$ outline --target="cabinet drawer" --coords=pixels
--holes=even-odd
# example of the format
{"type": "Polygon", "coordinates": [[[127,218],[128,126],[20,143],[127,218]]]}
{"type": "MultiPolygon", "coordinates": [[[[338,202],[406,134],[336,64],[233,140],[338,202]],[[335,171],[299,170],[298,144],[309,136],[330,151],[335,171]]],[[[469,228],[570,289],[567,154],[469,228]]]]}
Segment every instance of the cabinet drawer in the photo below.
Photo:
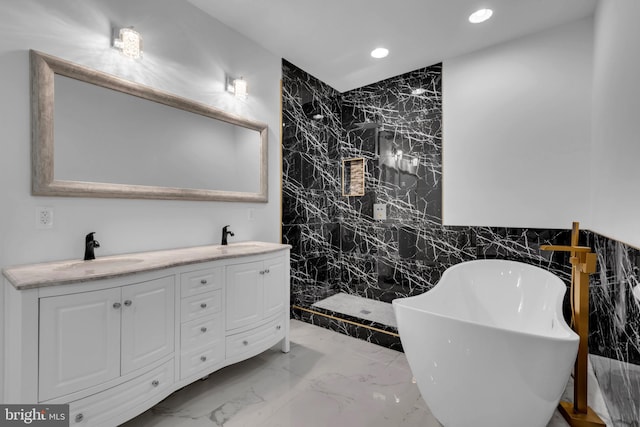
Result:
{"type": "Polygon", "coordinates": [[[187,322],[181,325],[181,347],[182,351],[187,351],[210,344],[222,344],[224,340],[223,316],[221,312],[213,315],[187,322]]]}
{"type": "Polygon", "coordinates": [[[254,329],[241,333],[226,337],[226,358],[231,359],[239,356],[248,357],[259,353],[271,347],[284,337],[284,329],[283,318],[279,317],[271,321],[254,329]]]}
{"type": "Polygon", "coordinates": [[[185,273],[181,274],[181,295],[183,298],[203,293],[222,288],[223,280],[223,268],[221,267],[216,268],[185,273]]]}
{"type": "Polygon", "coordinates": [[[181,380],[202,371],[204,376],[217,365],[223,362],[225,354],[223,341],[219,341],[212,344],[189,351],[181,353],[181,368],[180,370],[181,380]]]}
{"type": "Polygon", "coordinates": [[[182,322],[188,321],[208,315],[220,312],[222,308],[222,290],[216,290],[211,292],[195,295],[181,300],[181,318],[182,322]]]}
{"type": "Polygon", "coordinates": [[[80,400],[70,403],[70,426],[87,426],[96,427],[104,425],[114,425],[120,414],[132,409],[148,400],[165,392],[172,387],[173,383],[174,363],[173,359],[147,373],[120,385],[80,400]]]}

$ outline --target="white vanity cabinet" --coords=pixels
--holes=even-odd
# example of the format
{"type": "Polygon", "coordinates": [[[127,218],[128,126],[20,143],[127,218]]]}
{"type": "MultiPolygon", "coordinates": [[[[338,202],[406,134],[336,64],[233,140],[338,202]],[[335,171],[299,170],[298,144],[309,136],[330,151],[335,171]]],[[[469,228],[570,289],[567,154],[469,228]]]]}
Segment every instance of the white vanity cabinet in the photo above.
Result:
{"type": "Polygon", "coordinates": [[[284,267],[282,258],[274,258],[264,261],[259,261],[228,266],[226,283],[227,303],[229,308],[226,312],[227,330],[234,330],[251,325],[280,312],[284,303],[284,289],[282,285],[284,276],[284,267]]]}
{"type": "Polygon", "coordinates": [[[180,388],[225,366],[249,358],[282,341],[282,351],[289,351],[289,246],[253,242],[245,245],[214,246],[136,254],[134,258],[119,259],[106,257],[95,263],[52,263],[4,269],[5,363],[4,403],[68,403],[70,407],[70,426],[114,427],[141,413],[180,388]],[[127,267],[110,269],[110,265],[127,267]],[[100,268],[109,270],[104,275],[100,268]]]}
{"type": "Polygon", "coordinates": [[[102,383],[120,376],[120,350],[121,314],[119,309],[115,309],[113,305],[120,304],[121,296],[120,288],[44,298],[40,300],[39,345],[39,387],[38,400],[44,401],[90,387],[102,383]]]}
{"type": "Polygon", "coordinates": [[[127,374],[136,370],[150,365],[155,361],[174,353],[175,323],[175,280],[173,276],[163,278],[126,286],[122,288],[122,302],[120,308],[122,312],[121,333],[121,375],[127,374]]]}
{"type": "Polygon", "coordinates": [[[224,328],[223,305],[224,266],[216,266],[212,268],[185,273],[181,275],[182,290],[181,309],[181,339],[180,378],[185,379],[195,375],[206,375],[224,362],[224,328]]]}
{"type": "MultiPolygon", "coordinates": [[[[286,285],[288,274],[288,259],[283,256],[277,256],[228,266],[226,270],[226,299],[227,303],[226,318],[226,358],[232,360],[240,360],[259,353],[263,347],[272,345],[288,334],[288,323],[289,289],[286,285]],[[287,316],[283,317],[285,305],[287,309],[287,316]]],[[[289,349],[283,347],[284,352],[289,349]]]]}
{"type": "Polygon", "coordinates": [[[174,276],[169,276],[149,281],[115,288],[40,298],[39,304],[39,401],[45,401],[97,385],[144,367],[172,353],[174,348],[174,276]]]}

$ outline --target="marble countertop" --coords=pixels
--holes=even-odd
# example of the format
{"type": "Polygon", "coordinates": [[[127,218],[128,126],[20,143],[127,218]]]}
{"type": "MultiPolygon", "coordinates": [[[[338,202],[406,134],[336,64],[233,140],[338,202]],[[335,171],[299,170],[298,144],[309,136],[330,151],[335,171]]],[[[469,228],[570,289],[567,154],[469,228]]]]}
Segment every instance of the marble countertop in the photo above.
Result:
{"type": "Polygon", "coordinates": [[[5,267],[1,272],[16,289],[21,290],[49,286],[61,285],[117,277],[137,273],[174,267],[184,265],[274,252],[290,248],[290,245],[253,241],[233,243],[225,246],[220,245],[202,246],[101,257],[91,261],[71,260],[5,267]]]}

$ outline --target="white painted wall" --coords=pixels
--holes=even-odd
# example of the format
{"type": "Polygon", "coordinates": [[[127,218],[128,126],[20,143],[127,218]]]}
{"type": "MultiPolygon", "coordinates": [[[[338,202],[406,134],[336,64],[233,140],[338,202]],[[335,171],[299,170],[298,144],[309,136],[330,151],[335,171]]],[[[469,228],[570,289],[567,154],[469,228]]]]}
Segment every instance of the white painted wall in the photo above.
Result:
{"type": "Polygon", "coordinates": [[[640,247],[640,140],[640,28],[637,21],[640,14],[640,2],[636,0],[601,0],[596,12],[595,27],[595,39],[593,125],[592,190],[592,231],[635,246],[640,247]]]}
{"type": "MultiPolygon", "coordinates": [[[[85,234],[94,230],[101,245],[96,256],[169,248],[219,243],[222,225],[231,224],[237,241],[251,239],[276,242],[280,239],[280,128],[279,97],[281,70],[280,59],[187,3],[173,0],[21,0],[0,2],[0,181],[0,266],[67,259],[82,259],[85,234]],[[34,197],[30,193],[30,152],[29,49],[33,49],[212,105],[269,124],[269,204],[264,204],[146,200],[34,197]],[[109,47],[112,24],[135,27],[144,37],[144,58],[140,61],[130,61],[109,47]],[[224,91],[225,73],[244,77],[249,83],[250,97],[245,101],[240,101],[224,91]],[[54,211],[54,228],[49,230],[36,230],[35,213],[38,206],[52,207],[54,211]],[[254,221],[249,220],[249,209],[254,209],[254,221]]],[[[2,339],[0,331],[0,356],[2,339]]]]}
{"type": "Polygon", "coordinates": [[[280,59],[187,3],[170,0],[89,0],[80,2],[73,0],[27,0],[0,3],[1,34],[0,51],[0,109],[2,120],[2,149],[0,159],[0,191],[2,203],[0,266],[79,257],[83,256],[83,235],[94,230],[101,245],[97,256],[211,243],[219,240],[221,226],[231,223],[237,240],[254,239],[278,241],[280,236],[279,106],[280,59]],[[180,201],[34,197],[30,195],[30,130],[28,49],[34,49],[197,100],[269,124],[269,176],[270,200],[268,204],[252,204],[180,201]],[[144,36],[144,59],[132,62],[109,47],[111,22],[135,26],[144,36]],[[250,96],[245,102],[224,91],[225,72],[244,76],[250,83],[250,96]],[[37,230],[35,226],[36,206],[51,206],[56,213],[53,230],[37,230]],[[256,209],[255,222],[248,221],[248,208],[256,209]]]}
{"type": "Polygon", "coordinates": [[[589,165],[593,34],[593,19],[587,19],[449,60],[443,62],[443,223],[449,225],[558,228],[569,228],[572,221],[579,220],[583,229],[589,225],[589,165]]]}

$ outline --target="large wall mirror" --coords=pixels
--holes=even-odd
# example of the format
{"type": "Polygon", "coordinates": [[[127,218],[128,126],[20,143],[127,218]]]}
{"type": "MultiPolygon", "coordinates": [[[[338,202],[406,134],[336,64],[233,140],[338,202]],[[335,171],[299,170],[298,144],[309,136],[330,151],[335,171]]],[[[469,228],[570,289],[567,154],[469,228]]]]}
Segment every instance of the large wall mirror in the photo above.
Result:
{"type": "Polygon", "coordinates": [[[38,52],[31,50],[32,106],[32,191],[33,195],[203,200],[267,202],[267,125],[230,114],[209,106],[38,52]]]}

